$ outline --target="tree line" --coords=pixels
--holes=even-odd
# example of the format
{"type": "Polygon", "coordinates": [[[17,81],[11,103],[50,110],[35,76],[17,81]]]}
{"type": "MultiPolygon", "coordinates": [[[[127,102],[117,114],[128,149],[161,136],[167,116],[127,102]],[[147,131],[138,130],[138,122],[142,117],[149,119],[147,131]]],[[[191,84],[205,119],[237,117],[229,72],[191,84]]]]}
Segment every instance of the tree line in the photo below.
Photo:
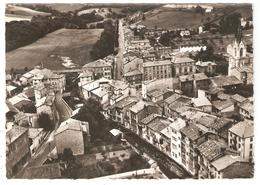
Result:
{"type": "Polygon", "coordinates": [[[87,24],[89,23],[101,21],[104,19],[102,16],[97,15],[94,13],[85,14],[79,16],[75,14],[64,13],[60,13],[55,16],[36,16],[31,19],[31,21],[12,21],[6,23],[6,51],[10,51],[17,48],[30,44],[49,33],[57,30],[62,28],[75,29],[82,29],[87,28],[87,24]]]}
{"type": "Polygon", "coordinates": [[[90,52],[92,59],[95,60],[106,57],[107,56],[114,53],[114,47],[118,45],[118,41],[117,38],[118,38],[117,34],[117,30],[113,24],[112,20],[108,20],[104,22],[104,30],[101,34],[100,39],[94,44],[92,49],[90,52]]]}

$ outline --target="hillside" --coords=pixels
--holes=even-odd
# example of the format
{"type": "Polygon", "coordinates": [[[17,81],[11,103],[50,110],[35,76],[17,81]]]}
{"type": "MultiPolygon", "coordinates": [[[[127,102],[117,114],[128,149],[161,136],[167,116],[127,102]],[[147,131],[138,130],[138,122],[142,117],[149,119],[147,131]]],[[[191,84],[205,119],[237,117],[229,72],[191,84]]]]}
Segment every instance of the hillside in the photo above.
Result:
{"type": "Polygon", "coordinates": [[[47,6],[51,7],[51,8],[60,12],[64,12],[65,13],[71,11],[72,11],[72,12],[77,10],[80,9],[86,5],[84,4],[72,3],[70,4],[58,3],[55,3],[51,4],[44,4],[47,6]]]}
{"type": "Polygon", "coordinates": [[[33,10],[29,8],[23,7],[12,5],[7,5],[6,10],[6,14],[20,15],[23,16],[48,16],[52,14],[50,13],[42,12],[33,10]]]}

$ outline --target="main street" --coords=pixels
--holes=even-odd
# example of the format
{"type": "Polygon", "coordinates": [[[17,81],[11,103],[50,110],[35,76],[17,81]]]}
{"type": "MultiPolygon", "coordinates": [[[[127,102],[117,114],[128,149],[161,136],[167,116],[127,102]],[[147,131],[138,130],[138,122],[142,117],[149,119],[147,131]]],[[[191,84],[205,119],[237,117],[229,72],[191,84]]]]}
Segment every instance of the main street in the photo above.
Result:
{"type": "Polygon", "coordinates": [[[25,174],[26,169],[30,167],[42,165],[47,158],[48,154],[55,148],[54,137],[55,132],[58,128],[61,122],[62,122],[70,118],[70,111],[66,104],[65,106],[63,99],[62,101],[62,94],[57,92],[55,100],[55,105],[57,110],[58,116],[59,119],[57,121],[55,125],[55,129],[47,134],[47,136],[44,141],[41,145],[37,150],[35,154],[31,157],[31,159],[27,164],[15,177],[16,178],[23,178],[25,174]]]}

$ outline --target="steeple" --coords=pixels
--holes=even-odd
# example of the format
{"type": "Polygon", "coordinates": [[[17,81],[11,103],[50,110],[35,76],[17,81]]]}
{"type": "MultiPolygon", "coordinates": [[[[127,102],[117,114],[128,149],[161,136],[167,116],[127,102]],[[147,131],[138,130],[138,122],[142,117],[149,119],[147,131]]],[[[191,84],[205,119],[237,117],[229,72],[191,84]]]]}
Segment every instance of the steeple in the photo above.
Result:
{"type": "Polygon", "coordinates": [[[240,44],[242,39],[242,27],[240,26],[239,25],[235,34],[235,38],[238,44],[240,44]]]}

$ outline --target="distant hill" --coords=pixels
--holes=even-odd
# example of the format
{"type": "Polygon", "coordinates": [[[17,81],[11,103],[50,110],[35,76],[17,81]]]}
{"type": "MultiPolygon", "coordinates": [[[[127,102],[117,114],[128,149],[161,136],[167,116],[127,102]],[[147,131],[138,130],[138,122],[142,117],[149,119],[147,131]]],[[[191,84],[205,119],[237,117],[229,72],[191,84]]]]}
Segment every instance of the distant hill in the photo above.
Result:
{"type": "Polygon", "coordinates": [[[23,16],[38,16],[36,15],[44,16],[48,16],[52,14],[50,13],[42,12],[33,10],[29,8],[23,7],[12,5],[7,5],[6,10],[6,14],[20,15],[23,16]]]}
{"type": "Polygon", "coordinates": [[[84,4],[80,4],[76,3],[78,4],[73,3],[69,4],[59,3],[54,3],[52,4],[45,4],[45,5],[50,7],[55,10],[62,12],[66,12],[64,13],[71,11],[72,11],[72,12],[77,10],[80,9],[86,5],[84,4]]]}

